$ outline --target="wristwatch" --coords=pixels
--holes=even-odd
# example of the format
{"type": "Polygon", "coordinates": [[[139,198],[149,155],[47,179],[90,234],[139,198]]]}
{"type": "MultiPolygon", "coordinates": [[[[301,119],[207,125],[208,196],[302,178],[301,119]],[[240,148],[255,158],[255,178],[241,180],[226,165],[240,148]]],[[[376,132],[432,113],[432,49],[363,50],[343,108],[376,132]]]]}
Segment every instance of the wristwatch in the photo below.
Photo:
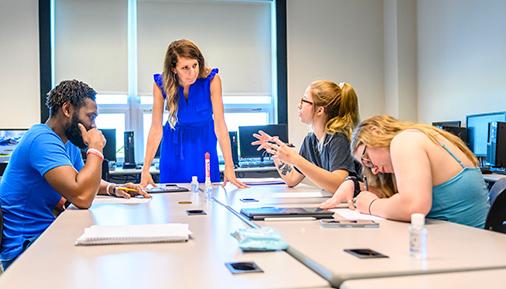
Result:
{"type": "Polygon", "coordinates": [[[360,192],[361,191],[359,181],[357,177],[355,176],[347,176],[345,179],[345,181],[350,180],[352,180],[354,184],[354,192],[353,197],[355,198],[360,192]]]}

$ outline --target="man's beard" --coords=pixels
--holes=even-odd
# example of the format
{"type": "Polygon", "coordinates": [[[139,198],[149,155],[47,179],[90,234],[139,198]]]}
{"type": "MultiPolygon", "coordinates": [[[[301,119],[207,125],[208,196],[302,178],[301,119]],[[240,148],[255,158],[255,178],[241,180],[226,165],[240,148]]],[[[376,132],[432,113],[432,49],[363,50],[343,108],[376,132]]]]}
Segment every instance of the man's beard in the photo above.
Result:
{"type": "Polygon", "coordinates": [[[81,132],[78,126],[80,122],[78,117],[77,114],[73,114],[70,126],[65,129],[65,135],[68,139],[70,141],[75,145],[81,149],[85,149],[87,146],[84,142],[81,132]]]}

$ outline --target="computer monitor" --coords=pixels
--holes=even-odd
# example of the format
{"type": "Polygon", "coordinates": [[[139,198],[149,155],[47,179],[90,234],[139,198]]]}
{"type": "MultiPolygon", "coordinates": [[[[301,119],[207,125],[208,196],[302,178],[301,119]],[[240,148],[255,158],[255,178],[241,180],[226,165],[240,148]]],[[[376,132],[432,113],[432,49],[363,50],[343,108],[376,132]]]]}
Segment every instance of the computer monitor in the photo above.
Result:
{"type": "Polygon", "coordinates": [[[432,125],[439,128],[448,127],[461,127],[461,122],[460,120],[458,121],[444,121],[432,122],[432,125]]]}
{"type": "Polygon", "coordinates": [[[241,158],[262,158],[264,150],[257,151],[257,146],[250,145],[252,142],[257,140],[253,135],[253,133],[257,133],[260,129],[261,130],[272,136],[278,136],[280,140],[286,143],[288,142],[288,128],[286,124],[273,124],[269,125],[249,126],[238,126],[239,136],[239,154],[241,158]]]}
{"type": "Polygon", "coordinates": [[[495,112],[493,113],[489,113],[470,115],[466,115],[466,124],[468,137],[468,141],[469,147],[472,151],[477,157],[487,157],[487,144],[489,133],[489,123],[495,121],[506,122],[506,112],[495,112]]]}
{"type": "Polygon", "coordinates": [[[106,144],[104,148],[103,149],[103,154],[105,159],[112,162],[116,162],[117,161],[116,154],[117,150],[116,143],[116,129],[100,129],[102,132],[106,140],[106,144]]]}
{"type": "Polygon", "coordinates": [[[25,133],[28,129],[0,129],[0,162],[8,162],[14,150],[25,133]]]}

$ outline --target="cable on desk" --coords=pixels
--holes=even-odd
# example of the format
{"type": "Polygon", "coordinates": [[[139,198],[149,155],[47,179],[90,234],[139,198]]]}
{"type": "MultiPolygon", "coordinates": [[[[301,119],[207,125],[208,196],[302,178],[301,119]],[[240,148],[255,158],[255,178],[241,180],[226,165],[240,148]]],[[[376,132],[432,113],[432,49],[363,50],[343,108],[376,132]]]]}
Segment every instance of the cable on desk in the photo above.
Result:
{"type": "Polygon", "coordinates": [[[213,200],[217,203],[229,210],[232,213],[239,218],[245,223],[252,228],[259,228],[262,227],[255,223],[250,220],[245,216],[237,212],[231,207],[222,203],[214,197],[213,196],[213,200]]]}

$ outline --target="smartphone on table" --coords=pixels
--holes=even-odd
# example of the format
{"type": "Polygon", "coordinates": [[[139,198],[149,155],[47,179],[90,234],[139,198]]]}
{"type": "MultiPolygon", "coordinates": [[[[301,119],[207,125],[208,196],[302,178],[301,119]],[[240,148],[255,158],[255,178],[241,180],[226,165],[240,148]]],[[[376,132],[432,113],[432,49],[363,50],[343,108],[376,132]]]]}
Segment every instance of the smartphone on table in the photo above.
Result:
{"type": "Polygon", "coordinates": [[[326,228],[378,228],[380,224],[371,220],[345,220],[325,219],[321,219],[320,222],[321,227],[326,228]]]}

